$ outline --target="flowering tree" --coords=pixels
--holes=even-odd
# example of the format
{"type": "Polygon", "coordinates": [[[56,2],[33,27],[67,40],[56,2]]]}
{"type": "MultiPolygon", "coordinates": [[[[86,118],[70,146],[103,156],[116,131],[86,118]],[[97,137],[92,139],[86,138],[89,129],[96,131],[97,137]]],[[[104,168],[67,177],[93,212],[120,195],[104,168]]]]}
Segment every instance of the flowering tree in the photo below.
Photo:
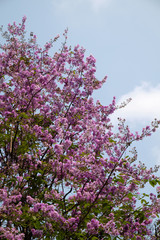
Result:
{"type": "Polygon", "coordinates": [[[30,40],[25,39],[25,16],[20,24],[8,25],[8,32],[2,32],[7,42],[1,46],[0,61],[0,188],[0,239],[16,240],[45,239],[69,240],[92,239],[145,239],[145,236],[152,236],[148,226],[152,222],[152,218],[158,213],[158,200],[154,194],[150,194],[150,205],[146,198],[146,194],[139,195],[138,189],[143,187],[147,182],[154,186],[160,181],[154,174],[154,170],[148,169],[142,164],[136,165],[137,154],[135,150],[129,153],[132,142],[141,140],[155,131],[159,124],[156,120],[150,127],[144,128],[140,134],[131,132],[123,120],[119,119],[119,123],[117,133],[115,133],[109,117],[116,109],[115,98],[109,106],[103,106],[98,100],[95,104],[91,96],[94,90],[100,88],[107,78],[99,82],[95,76],[95,59],[91,56],[84,58],[84,49],[77,46],[73,49],[66,46],[67,32],[63,33],[65,40],[61,48],[52,58],[48,52],[58,37],[45,45],[43,49],[39,47],[36,41],[36,36],[31,33],[30,40]]]}

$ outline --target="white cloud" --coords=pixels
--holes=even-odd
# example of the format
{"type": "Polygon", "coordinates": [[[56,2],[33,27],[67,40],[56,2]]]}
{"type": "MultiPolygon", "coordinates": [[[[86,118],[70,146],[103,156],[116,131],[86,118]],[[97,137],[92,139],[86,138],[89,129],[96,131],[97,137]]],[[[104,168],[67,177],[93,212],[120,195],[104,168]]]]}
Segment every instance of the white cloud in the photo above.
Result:
{"type": "MultiPolygon", "coordinates": [[[[149,124],[156,118],[160,121],[160,83],[156,86],[152,86],[151,84],[144,82],[142,84],[136,87],[130,92],[122,96],[119,100],[117,104],[119,105],[127,99],[132,97],[132,100],[128,105],[123,108],[118,110],[111,116],[111,120],[115,127],[117,126],[117,118],[120,117],[126,119],[126,123],[128,124],[130,128],[133,132],[138,130],[140,133],[142,128],[149,124]]],[[[160,130],[158,129],[157,133],[155,133],[149,138],[149,142],[146,141],[144,145],[142,144],[140,148],[139,147],[139,152],[141,152],[141,156],[143,157],[145,153],[145,162],[149,164],[150,165],[152,160],[152,164],[160,164],[160,141],[159,143],[160,135],[160,130]],[[148,143],[147,148],[146,147],[146,143],[147,145],[148,143]]]]}
{"type": "Polygon", "coordinates": [[[119,99],[118,104],[119,104],[129,98],[132,98],[132,101],[125,107],[119,110],[118,109],[114,115],[114,118],[120,117],[124,118],[129,122],[134,125],[148,124],[150,122],[156,118],[159,120],[160,118],[160,84],[154,87],[147,83],[145,82],[138,86],[132,91],[124,95],[119,99]]]}

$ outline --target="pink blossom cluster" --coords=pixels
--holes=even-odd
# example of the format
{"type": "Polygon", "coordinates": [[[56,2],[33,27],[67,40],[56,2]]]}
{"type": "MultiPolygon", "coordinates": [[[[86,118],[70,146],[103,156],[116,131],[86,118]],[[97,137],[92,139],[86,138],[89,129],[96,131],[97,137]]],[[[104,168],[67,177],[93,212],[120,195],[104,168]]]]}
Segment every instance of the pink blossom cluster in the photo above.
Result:
{"type": "MultiPolygon", "coordinates": [[[[100,88],[105,81],[106,77],[100,82],[95,75],[96,71],[95,58],[91,55],[85,59],[85,50],[78,45],[73,48],[67,46],[67,29],[64,34],[65,39],[60,51],[55,53],[52,57],[48,53],[59,37],[58,36],[52,41],[45,44],[44,48],[39,47],[36,36],[31,32],[29,41],[25,36],[25,24],[26,18],[24,17],[21,24],[8,24],[8,32],[2,35],[6,38],[6,43],[1,47],[0,58],[0,197],[0,239],[16,240],[29,239],[109,239],[113,237],[121,239],[144,239],[148,237],[155,239],[148,227],[160,210],[160,202],[156,195],[151,193],[148,200],[137,192],[148,182],[153,186],[160,184],[160,180],[155,175],[156,169],[148,169],[142,164],[137,165],[137,151],[131,148],[135,141],[141,140],[156,130],[159,125],[159,121],[155,120],[150,127],[143,128],[141,133],[132,133],[123,119],[119,119],[118,129],[116,133],[110,120],[111,114],[117,109],[115,97],[109,106],[103,106],[99,101],[95,103],[92,97],[93,91],[100,88]]],[[[157,192],[160,190],[158,185],[157,192]]]]}

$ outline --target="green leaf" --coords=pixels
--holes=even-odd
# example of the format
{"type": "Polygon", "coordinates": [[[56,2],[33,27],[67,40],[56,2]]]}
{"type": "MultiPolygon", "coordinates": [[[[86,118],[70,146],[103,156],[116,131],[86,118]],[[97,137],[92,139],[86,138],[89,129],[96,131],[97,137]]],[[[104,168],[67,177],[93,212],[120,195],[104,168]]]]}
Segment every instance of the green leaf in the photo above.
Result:
{"type": "Polygon", "coordinates": [[[160,186],[160,180],[157,179],[157,182],[160,186]]]}
{"type": "Polygon", "coordinates": [[[128,193],[127,197],[130,199],[132,199],[133,195],[132,193],[128,193]]]}
{"type": "Polygon", "coordinates": [[[149,194],[143,193],[144,198],[145,197],[149,197],[149,194]]]}
{"type": "Polygon", "coordinates": [[[68,148],[70,149],[74,149],[78,148],[78,145],[74,144],[70,144],[72,145],[68,148]]]}
{"type": "Polygon", "coordinates": [[[150,185],[153,187],[155,187],[157,183],[157,180],[149,180],[150,185]]]}
{"type": "Polygon", "coordinates": [[[116,145],[116,141],[111,138],[109,138],[109,142],[111,143],[115,143],[116,145]]]}
{"type": "Polygon", "coordinates": [[[120,176],[115,180],[117,181],[123,184],[124,184],[125,181],[124,180],[122,176],[120,176]]]}
{"type": "Polygon", "coordinates": [[[141,202],[141,204],[147,204],[148,202],[144,199],[142,199],[141,202]]]}

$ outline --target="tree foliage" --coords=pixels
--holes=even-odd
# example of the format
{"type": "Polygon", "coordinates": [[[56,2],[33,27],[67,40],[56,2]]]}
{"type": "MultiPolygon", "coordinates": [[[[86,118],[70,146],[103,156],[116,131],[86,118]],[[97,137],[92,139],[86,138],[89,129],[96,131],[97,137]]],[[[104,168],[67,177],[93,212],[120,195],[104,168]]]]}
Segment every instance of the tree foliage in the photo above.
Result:
{"type": "Polygon", "coordinates": [[[132,239],[139,240],[151,236],[151,232],[148,227],[152,221],[152,217],[158,214],[159,204],[158,198],[153,194],[148,195],[150,202],[146,200],[147,194],[141,194],[137,191],[148,182],[153,186],[160,183],[158,178],[154,175],[155,169],[147,169],[142,163],[136,164],[137,154],[135,150],[131,148],[133,142],[141,140],[155,131],[158,126],[159,122],[155,120],[150,127],[143,128],[141,133],[132,133],[126,125],[124,120],[120,119],[116,134],[109,117],[116,109],[115,97],[109,106],[103,106],[99,101],[95,103],[92,97],[93,91],[100,88],[105,81],[106,77],[100,82],[95,76],[95,60],[93,56],[85,57],[85,50],[77,45],[73,49],[67,46],[67,30],[64,34],[64,43],[59,51],[50,56],[49,51],[59,37],[45,44],[43,50],[37,43],[36,36],[31,33],[30,39],[26,40],[25,25],[26,18],[24,17],[21,24],[8,24],[8,31],[2,33],[7,41],[1,46],[0,61],[0,238],[10,240],[14,239],[19,240],[41,239],[74,240],[88,239],[92,240],[105,239],[132,239]]]}

